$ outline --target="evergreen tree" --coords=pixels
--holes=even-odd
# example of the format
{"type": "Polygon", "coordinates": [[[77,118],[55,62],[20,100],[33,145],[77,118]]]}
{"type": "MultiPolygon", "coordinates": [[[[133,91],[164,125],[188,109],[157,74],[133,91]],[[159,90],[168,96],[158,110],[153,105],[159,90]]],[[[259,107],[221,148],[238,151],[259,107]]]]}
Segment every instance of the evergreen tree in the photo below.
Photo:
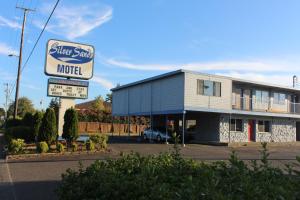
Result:
{"type": "Polygon", "coordinates": [[[42,112],[38,111],[34,114],[33,119],[33,132],[34,136],[38,136],[40,127],[42,122],[43,114],[42,112]]]}
{"type": "Polygon", "coordinates": [[[78,116],[77,111],[73,108],[69,108],[71,109],[67,109],[65,113],[64,118],[63,132],[62,136],[69,144],[75,140],[77,139],[78,135],[78,116]]]}
{"type": "Polygon", "coordinates": [[[48,108],[42,119],[42,122],[39,130],[38,139],[40,141],[44,141],[48,143],[49,146],[53,141],[55,141],[57,137],[57,129],[56,118],[54,109],[50,108],[48,108]]]}

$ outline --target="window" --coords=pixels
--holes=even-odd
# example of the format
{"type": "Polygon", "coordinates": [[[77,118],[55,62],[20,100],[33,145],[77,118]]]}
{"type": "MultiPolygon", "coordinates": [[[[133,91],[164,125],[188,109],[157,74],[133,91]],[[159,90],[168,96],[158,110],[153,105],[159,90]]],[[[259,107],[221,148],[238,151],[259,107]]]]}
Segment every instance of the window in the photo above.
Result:
{"type": "Polygon", "coordinates": [[[265,121],[259,120],[258,123],[258,131],[261,132],[270,132],[270,122],[269,121],[265,121]]]}
{"type": "Polygon", "coordinates": [[[237,131],[242,132],[243,130],[243,123],[242,119],[231,119],[230,124],[230,131],[237,131]]]}
{"type": "Polygon", "coordinates": [[[255,92],[256,102],[259,103],[268,103],[269,99],[269,93],[268,91],[256,90],[255,92]]]}
{"type": "Polygon", "coordinates": [[[197,82],[197,93],[198,95],[215,96],[220,97],[221,95],[221,83],[219,82],[212,81],[206,80],[202,80],[198,79],[197,82]]]}
{"type": "Polygon", "coordinates": [[[286,95],[282,93],[274,93],[273,96],[273,103],[276,104],[284,105],[285,103],[286,95]]]}

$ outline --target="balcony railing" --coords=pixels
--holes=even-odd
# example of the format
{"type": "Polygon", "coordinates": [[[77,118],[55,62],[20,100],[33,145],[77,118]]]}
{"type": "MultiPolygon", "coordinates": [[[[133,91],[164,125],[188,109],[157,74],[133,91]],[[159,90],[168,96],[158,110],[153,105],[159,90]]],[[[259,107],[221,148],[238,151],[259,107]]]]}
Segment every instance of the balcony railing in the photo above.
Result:
{"type": "Polygon", "coordinates": [[[270,112],[277,113],[298,114],[300,114],[300,103],[291,102],[290,100],[286,99],[284,101],[278,102],[274,102],[273,99],[258,99],[246,97],[232,97],[232,109],[242,110],[249,111],[270,112]]]}

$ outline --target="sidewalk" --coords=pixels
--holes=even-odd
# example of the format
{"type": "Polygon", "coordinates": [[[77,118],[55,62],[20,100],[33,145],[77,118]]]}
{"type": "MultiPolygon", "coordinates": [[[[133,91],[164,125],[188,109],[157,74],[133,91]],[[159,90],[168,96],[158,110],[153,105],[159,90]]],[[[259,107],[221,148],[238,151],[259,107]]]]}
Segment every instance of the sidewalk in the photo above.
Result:
{"type": "Polygon", "coordinates": [[[0,156],[0,199],[3,200],[15,200],[17,199],[16,196],[14,189],[14,187],[10,172],[9,166],[4,157],[4,153],[2,152],[4,144],[4,137],[2,133],[0,133],[0,151],[1,149],[0,156]]]}

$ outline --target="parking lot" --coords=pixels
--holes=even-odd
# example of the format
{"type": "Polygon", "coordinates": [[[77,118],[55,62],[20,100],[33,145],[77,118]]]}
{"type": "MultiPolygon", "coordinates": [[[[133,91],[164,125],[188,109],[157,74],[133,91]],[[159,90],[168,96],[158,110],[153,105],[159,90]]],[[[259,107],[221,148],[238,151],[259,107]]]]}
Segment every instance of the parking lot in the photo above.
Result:
{"type": "MultiPolygon", "coordinates": [[[[109,146],[110,151],[104,153],[72,155],[58,156],[46,156],[36,157],[18,160],[8,160],[7,162],[2,158],[0,165],[0,199],[58,199],[55,195],[55,188],[58,186],[61,179],[61,174],[65,172],[69,167],[75,169],[79,167],[78,161],[80,160],[86,167],[97,159],[118,158],[121,152],[125,153],[136,152],[144,155],[153,154],[158,154],[162,152],[168,152],[173,151],[173,144],[168,145],[160,143],[137,142],[136,138],[134,139],[123,138],[111,138],[109,146]]],[[[191,144],[181,148],[181,153],[184,157],[203,161],[226,160],[234,149],[237,153],[240,159],[246,160],[259,159],[261,147],[257,146],[244,146],[236,147],[218,146],[195,144],[191,144]]],[[[284,167],[285,164],[296,162],[295,157],[300,154],[300,145],[292,146],[281,145],[277,146],[269,146],[270,157],[272,164],[277,166],[284,167]]]]}

